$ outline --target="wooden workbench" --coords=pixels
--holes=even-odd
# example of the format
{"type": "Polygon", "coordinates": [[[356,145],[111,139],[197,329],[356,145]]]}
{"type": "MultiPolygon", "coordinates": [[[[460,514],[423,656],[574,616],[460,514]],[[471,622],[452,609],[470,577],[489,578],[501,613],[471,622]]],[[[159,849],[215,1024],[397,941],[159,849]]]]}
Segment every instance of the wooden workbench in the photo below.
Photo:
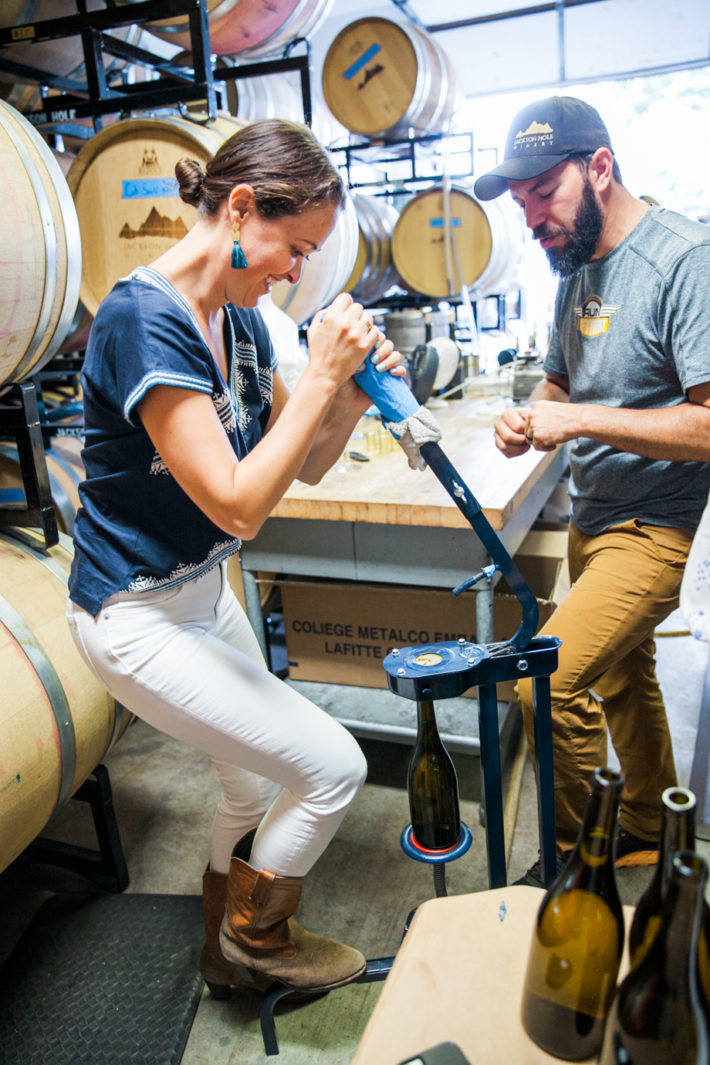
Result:
{"type": "MultiPolygon", "coordinates": [[[[411,470],[400,447],[385,430],[379,430],[391,440],[391,449],[383,453],[368,449],[368,436],[377,434],[378,419],[365,417],[359,424],[349,448],[367,456],[368,462],[341,461],[314,487],[295,481],[273,513],[273,517],[449,528],[471,528],[438,479],[428,471],[411,470]]],[[[441,447],[480,503],[489,522],[495,530],[502,530],[555,460],[555,454],[531,451],[515,460],[507,459],[496,449],[493,438],[494,417],[485,401],[464,399],[445,402],[444,408],[432,410],[442,430],[441,447]]]]}
{"type": "MultiPolygon", "coordinates": [[[[256,577],[258,570],[300,576],[452,588],[491,561],[469,524],[438,479],[428,470],[411,470],[399,445],[387,435],[384,452],[369,449],[381,428],[378,418],[364,417],[347,447],[368,456],[366,463],[344,458],[314,487],[295,481],[256,538],[243,546],[241,556],[247,611],[262,644],[266,647],[256,577]]],[[[529,452],[515,459],[507,459],[494,447],[493,426],[496,415],[486,399],[451,400],[434,412],[442,430],[441,448],[476,498],[510,556],[514,554],[566,468],[566,452],[529,452]]],[[[481,642],[493,641],[493,580],[480,586],[476,598],[477,631],[481,642]]]]}
{"type": "MultiPolygon", "coordinates": [[[[560,1061],[537,1047],[526,1034],[520,1021],[520,1006],[532,932],[543,891],[534,887],[517,886],[430,900],[418,908],[360,1042],[351,1065],[396,1065],[439,1043],[449,1041],[457,1043],[472,1065],[554,1065],[560,1061]]],[[[628,951],[625,946],[619,978],[628,970],[628,951]]],[[[623,907],[627,930],[633,917],[633,907],[623,907]]]]}

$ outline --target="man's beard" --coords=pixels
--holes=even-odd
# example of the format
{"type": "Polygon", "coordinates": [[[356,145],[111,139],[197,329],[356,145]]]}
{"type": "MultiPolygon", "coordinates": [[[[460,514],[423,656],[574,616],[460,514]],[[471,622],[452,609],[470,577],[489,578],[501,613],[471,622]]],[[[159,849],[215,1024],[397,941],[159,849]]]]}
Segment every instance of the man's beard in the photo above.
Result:
{"type": "Polygon", "coordinates": [[[549,230],[543,225],[533,232],[533,237],[537,239],[552,236],[563,236],[567,239],[561,248],[551,247],[545,250],[548,260],[553,271],[563,277],[569,276],[577,271],[590,260],[597,246],[603,225],[601,210],[597,202],[589,179],[585,175],[582,198],[575,217],[572,231],[562,228],[549,230]]]}

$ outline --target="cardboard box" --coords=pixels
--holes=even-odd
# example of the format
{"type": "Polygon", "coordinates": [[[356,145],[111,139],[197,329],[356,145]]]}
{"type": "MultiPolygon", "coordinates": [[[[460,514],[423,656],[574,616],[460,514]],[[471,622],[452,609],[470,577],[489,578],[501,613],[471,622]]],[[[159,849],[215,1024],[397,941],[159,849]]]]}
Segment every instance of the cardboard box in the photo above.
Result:
{"type": "MultiPolygon", "coordinates": [[[[392,648],[460,639],[476,642],[475,591],[456,597],[448,590],[385,584],[294,579],[281,582],[281,589],[286,645],[291,679],[380,688],[389,687],[382,662],[392,648]]],[[[555,606],[557,588],[564,579],[563,553],[566,534],[535,531],[521,545],[537,553],[516,556],[516,563],[538,599],[541,626],[550,616],[555,606]]],[[[521,620],[521,606],[502,581],[494,597],[494,638],[507,639],[516,632],[521,620]]],[[[499,698],[504,701],[514,699],[513,682],[498,685],[499,698]]]]}

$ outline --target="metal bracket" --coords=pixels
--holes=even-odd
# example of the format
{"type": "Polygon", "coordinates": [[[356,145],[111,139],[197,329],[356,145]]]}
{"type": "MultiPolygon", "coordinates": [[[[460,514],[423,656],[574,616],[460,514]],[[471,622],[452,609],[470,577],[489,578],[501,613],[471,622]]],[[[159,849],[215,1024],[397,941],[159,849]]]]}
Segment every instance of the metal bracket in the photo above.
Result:
{"type": "Polygon", "coordinates": [[[116,893],[124,891],[130,880],[116,819],[108,770],[103,764],[99,764],[87,780],[77,790],[71,798],[89,803],[91,809],[99,847],[97,851],[40,836],[31,843],[15,861],[19,864],[43,863],[60,866],[80,874],[106,890],[116,893]]]}
{"type": "Polygon", "coordinates": [[[49,477],[40,422],[36,386],[31,379],[15,385],[0,398],[0,435],[11,435],[16,441],[23,482],[26,505],[10,504],[0,509],[0,526],[39,526],[42,530],[47,548],[56,544],[59,538],[55,509],[52,501],[49,477]]]}
{"type": "MultiPolygon", "coordinates": [[[[302,997],[304,993],[277,981],[269,987],[265,993],[260,1010],[260,1023],[266,1056],[278,1055],[279,1049],[274,1018],[274,1009],[278,1002],[292,994],[297,994],[302,997]]],[[[363,983],[378,982],[384,980],[391,970],[395,956],[367,959],[365,971],[350,983],[363,983]]],[[[313,989],[313,999],[326,992],[313,989]]]]}
{"type": "Polygon", "coordinates": [[[497,682],[529,676],[533,683],[539,831],[542,872],[544,881],[550,883],[556,872],[556,844],[549,676],[557,669],[559,638],[549,636],[533,638],[526,647],[474,645],[464,641],[422,645],[393,650],[383,661],[391,691],[411,700],[435,700],[459,696],[474,686],[478,687],[479,734],[483,780],[489,883],[491,888],[505,886],[507,879],[506,867],[498,713],[497,682]]]}

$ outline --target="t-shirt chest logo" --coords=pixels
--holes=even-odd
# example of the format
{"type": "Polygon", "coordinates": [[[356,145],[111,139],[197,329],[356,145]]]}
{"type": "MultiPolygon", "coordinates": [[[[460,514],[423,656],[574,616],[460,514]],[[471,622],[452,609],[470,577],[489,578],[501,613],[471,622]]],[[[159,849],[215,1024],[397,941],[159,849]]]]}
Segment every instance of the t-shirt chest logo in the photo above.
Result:
{"type": "Polygon", "coordinates": [[[585,298],[581,306],[574,307],[574,312],[578,318],[578,331],[586,337],[592,338],[608,332],[611,318],[618,311],[619,307],[603,305],[601,298],[596,295],[592,294],[585,298]]]}

